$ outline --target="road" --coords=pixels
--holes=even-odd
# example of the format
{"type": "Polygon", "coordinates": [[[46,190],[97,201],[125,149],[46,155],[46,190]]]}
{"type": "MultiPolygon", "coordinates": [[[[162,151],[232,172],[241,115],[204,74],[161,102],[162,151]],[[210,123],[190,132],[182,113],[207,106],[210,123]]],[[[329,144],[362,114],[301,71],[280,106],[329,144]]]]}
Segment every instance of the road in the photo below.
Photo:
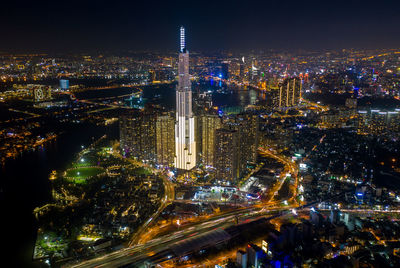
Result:
{"type": "MultiPolygon", "coordinates": [[[[135,86],[123,86],[126,87],[133,87],[135,88],[139,91],[134,93],[118,96],[108,97],[106,98],[82,99],[78,100],[78,99],[75,100],[86,104],[96,105],[100,105],[105,106],[111,109],[111,108],[115,109],[117,108],[132,109],[131,107],[124,105],[118,105],[100,102],[101,101],[95,101],[97,100],[116,99],[120,97],[125,97],[136,94],[143,91],[142,89],[135,86]]],[[[66,92],[61,92],[61,94],[65,94],[70,96],[70,97],[74,96],[74,92],[64,91],[66,92]]],[[[95,88],[99,90],[108,89],[112,89],[117,88],[114,86],[109,86],[111,87],[95,88]]],[[[102,109],[98,109],[97,111],[98,111],[102,109]]],[[[121,86],[116,86],[119,87],[121,86]]]]}
{"type": "Polygon", "coordinates": [[[260,147],[259,148],[259,154],[262,156],[272,158],[279,162],[280,162],[285,165],[285,167],[280,177],[280,182],[273,185],[273,187],[269,190],[270,194],[270,195],[267,199],[266,204],[269,205],[277,204],[277,202],[273,202],[274,194],[278,192],[281,188],[286,179],[287,172],[288,173],[290,173],[292,177],[293,177],[295,181],[293,186],[292,189],[293,194],[291,198],[287,201],[295,201],[295,198],[297,194],[298,182],[298,178],[297,176],[298,172],[298,168],[296,163],[292,162],[289,158],[282,156],[278,155],[275,153],[267,149],[260,147]]]}
{"type": "MultiPolygon", "coordinates": [[[[293,212],[292,207],[299,212],[317,204],[323,200],[309,203],[296,208],[289,206],[283,208],[281,207],[267,208],[260,205],[249,208],[235,210],[211,217],[205,221],[181,227],[182,229],[157,238],[149,241],[144,244],[122,249],[106,255],[89,260],[74,264],[70,264],[66,267],[86,268],[93,267],[119,267],[124,265],[133,264],[139,268],[147,261],[152,260],[155,262],[162,262],[174,257],[169,255],[171,246],[180,241],[183,241],[189,238],[198,236],[212,230],[216,230],[219,228],[225,228],[236,224],[236,220],[239,219],[239,223],[246,222],[259,219],[263,217],[268,220],[278,218],[283,216],[292,215],[293,212]]],[[[325,201],[343,194],[342,193],[325,200],[325,201]]]]}
{"type": "Polygon", "coordinates": [[[141,226],[131,239],[130,243],[129,241],[129,246],[131,247],[139,243],[142,238],[142,236],[148,233],[149,229],[157,220],[162,211],[175,199],[174,187],[173,183],[169,181],[167,177],[165,175],[161,175],[163,182],[165,190],[165,195],[163,199],[161,200],[161,204],[159,208],[150,218],[146,223],[141,226]]]}
{"type": "MultiPolygon", "coordinates": [[[[239,223],[247,222],[259,219],[263,217],[268,220],[278,218],[283,216],[292,215],[292,207],[278,207],[266,209],[265,207],[259,206],[243,209],[239,209],[219,215],[214,216],[205,221],[194,224],[189,224],[186,226],[182,226],[182,229],[157,238],[149,241],[144,244],[122,249],[109,254],[79,263],[75,264],[71,264],[65,267],[85,268],[94,267],[117,267],[132,264],[138,267],[142,267],[146,261],[162,262],[174,257],[171,253],[170,247],[179,241],[183,241],[189,238],[198,236],[207,232],[221,228],[225,228],[236,224],[236,220],[239,219],[239,223]]],[[[295,208],[298,212],[315,205],[320,202],[314,202],[295,208]]]]}
{"type": "Polygon", "coordinates": [[[109,254],[76,264],[71,264],[65,267],[87,268],[88,267],[116,267],[132,263],[136,263],[143,262],[150,257],[165,250],[169,249],[172,244],[190,237],[194,237],[209,231],[219,228],[223,228],[234,225],[239,218],[239,222],[248,221],[282,210],[282,208],[278,208],[273,210],[268,210],[261,207],[240,209],[211,217],[205,221],[185,226],[181,226],[181,229],[175,232],[151,240],[144,244],[122,249],[109,254]]]}

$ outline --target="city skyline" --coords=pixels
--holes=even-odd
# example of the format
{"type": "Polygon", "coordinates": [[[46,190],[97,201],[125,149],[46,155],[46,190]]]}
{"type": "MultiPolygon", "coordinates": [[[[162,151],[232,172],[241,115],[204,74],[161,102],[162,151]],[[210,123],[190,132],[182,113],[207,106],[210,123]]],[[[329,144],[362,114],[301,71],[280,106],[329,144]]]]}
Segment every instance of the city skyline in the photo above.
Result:
{"type": "Polygon", "coordinates": [[[400,5],[399,1],[369,1],[307,1],[303,2],[293,1],[253,1],[245,4],[240,1],[219,1],[210,6],[199,2],[186,3],[182,1],[155,2],[155,8],[147,3],[118,1],[111,2],[83,2],[73,1],[67,6],[57,3],[44,2],[34,4],[26,0],[17,5],[13,2],[6,3],[2,10],[7,10],[2,19],[3,30],[0,51],[35,52],[57,52],[139,50],[174,50],[176,39],[170,34],[172,29],[183,25],[191,31],[188,37],[193,45],[192,51],[202,51],[223,49],[227,50],[276,49],[306,49],[377,48],[394,48],[400,46],[399,27],[400,20],[398,16],[400,5]],[[20,6],[27,7],[20,10],[20,6]]]}
{"type": "Polygon", "coordinates": [[[139,2],[103,2],[33,3],[23,0],[18,5],[6,2],[3,20],[5,24],[0,51],[0,194],[6,260],[17,267],[67,267],[82,268],[105,267],[213,267],[236,268],[306,267],[318,268],[400,267],[400,48],[385,48],[399,43],[399,3],[363,1],[220,1],[208,3],[187,1],[139,2]],[[50,53],[30,53],[41,50],[50,53]],[[364,48],[346,49],[353,46],[364,48]]]}

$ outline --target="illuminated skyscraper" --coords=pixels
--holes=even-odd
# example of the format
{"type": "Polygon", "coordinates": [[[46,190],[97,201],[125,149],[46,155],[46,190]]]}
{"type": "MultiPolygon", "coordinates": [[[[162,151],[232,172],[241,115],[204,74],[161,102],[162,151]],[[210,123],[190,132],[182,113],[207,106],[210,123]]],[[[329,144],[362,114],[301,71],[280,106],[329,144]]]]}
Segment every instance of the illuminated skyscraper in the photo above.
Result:
{"type": "Polygon", "coordinates": [[[299,104],[301,97],[302,84],[300,79],[292,78],[294,79],[286,79],[279,87],[279,89],[275,90],[272,91],[273,108],[278,109],[286,108],[291,107],[297,106],[299,104]]]}
{"type": "Polygon", "coordinates": [[[214,158],[213,160],[216,171],[216,178],[226,180],[232,182],[236,182],[240,174],[240,169],[239,165],[240,157],[239,134],[237,130],[231,129],[226,129],[222,128],[215,131],[214,154],[214,158]]]}
{"type": "Polygon", "coordinates": [[[132,156],[141,161],[155,162],[156,158],[156,128],[155,130],[156,122],[156,117],[151,113],[132,111],[122,115],[120,119],[120,145],[122,150],[124,154],[132,156]]]}
{"type": "Polygon", "coordinates": [[[169,166],[173,165],[174,161],[175,150],[174,129],[174,118],[169,115],[162,115],[157,118],[156,123],[156,151],[157,163],[160,165],[169,166]]]}
{"type": "Polygon", "coordinates": [[[368,110],[362,110],[358,111],[358,115],[357,117],[358,121],[358,125],[357,132],[358,134],[383,135],[390,135],[398,132],[400,128],[399,120],[400,118],[400,109],[396,109],[393,111],[386,111],[375,109],[368,110]]]}
{"type": "Polygon", "coordinates": [[[60,82],[60,86],[61,90],[68,90],[69,88],[69,80],[63,79],[61,79],[60,82]]]}
{"type": "Polygon", "coordinates": [[[201,118],[201,156],[203,164],[207,166],[214,166],[214,156],[215,138],[215,134],[217,129],[222,128],[222,122],[220,117],[216,115],[202,115],[201,118]]]}
{"type": "Polygon", "coordinates": [[[257,152],[259,141],[259,116],[251,114],[239,114],[237,118],[239,136],[240,156],[240,173],[246,169],[247,163],[255,163],[257,159],[257,152]]]}
{"type": "Polygon", "coordinates": [[[176,91],[176,114],[175,137],[175,167],[179,169],[190,170],[196,165],[196,153],[195,134],[194,130],[195,126],[194,118],[192,110],[192,95],[189,71],[189,54],[186,49],[185,40],[185,31],[182,26],[180,29],[180,46],[178,68],[178,83],[176,91]]]}

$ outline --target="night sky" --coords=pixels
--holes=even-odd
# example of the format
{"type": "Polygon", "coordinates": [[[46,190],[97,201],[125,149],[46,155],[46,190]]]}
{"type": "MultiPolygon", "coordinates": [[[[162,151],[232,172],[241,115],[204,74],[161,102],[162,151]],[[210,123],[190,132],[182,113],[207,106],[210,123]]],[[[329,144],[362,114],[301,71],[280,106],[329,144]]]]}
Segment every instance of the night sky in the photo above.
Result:
{"type": "Polygon", "coordinates": [[[279,48],[292,49],[387,48],[400,48],[400,1],[394,0],[357,1],[353,0],[287,1],[280,0],[250,1],[222,0],[188,1],[152,1],[148,0],[136,1],[32,1],[23,0],[2,2],[0,20],[1,30],[0,51],[32,51],[55,52],[141,50],[175,50],[178,46],[178,27],[183,24],[187,29],[188,48],[193,51],[229,49],[238,50],[279,48]]]}

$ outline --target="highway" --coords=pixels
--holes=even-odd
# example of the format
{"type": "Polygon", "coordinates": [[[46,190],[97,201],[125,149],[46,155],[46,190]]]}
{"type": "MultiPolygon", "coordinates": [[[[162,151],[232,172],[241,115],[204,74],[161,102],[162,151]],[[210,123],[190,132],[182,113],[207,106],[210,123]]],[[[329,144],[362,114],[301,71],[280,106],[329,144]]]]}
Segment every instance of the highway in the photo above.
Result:
{"type": "MultiPolygon", "coordinates": [[[[269,220],[293,214],[293,207],[278,207],[267,209],[261,206],[239,209],[209,218],[208,220],[194,224],[189,224],[186,226],[181,226],[182,229],[160,237],[151,240],[144,244],[122,249],[93,259],[74,264],[70,264],[64,267],[86,268],[93,267],[119,267],[127,265],[133,265],[136,267],[142,267],[145,262],[150,262],[157,263],[182,256],[175,256],[170,248],[177,243],[188,239],[197,237],[208,232],[232,226],[236,224],[237,217],[240,223],[246,223],[263,218],[269,220]]],[[[307,208],[316,205],[320,201],[316,201],[299,207],[294,208],[298,213],[307,208]]]]}
{"type": "MultiPolygon", "coordinates": [[[[316,205],[322,201],[316,201],[297,207],[287,206],[283,208],[282,207],[266,208],[260,205],[248,208],[235,210],[211,217],[205,221],[185,226],[181,226],[181,230],[176,231],[160,237],[151,240],[144,244],[122,249],[96,258],[78,263],[66,265],[65,267],[85,268],[94,267],[119,267],[127,265],[133,265],[137,267],[143,266],[145,262],[150,262],[157,263],[182,256],[175,256],[171,250],[172,246],[181,241],[197,237],[208,232],[232,226],[236,224],[236,220],[239,219],[239,223],[246,223],[263,218],[269,220],[293,214],[293,209],[299,213],[303,210],[307,211],[308,208],[316,205]]],[[[323,201],[335,198],[344,194],[344,193],[333,196],[323,201]]]]}
{"type": "MultiPolygon", "coordinates": [[[[117,267],[133,263],[142,263],[149,258],[167,250],[175,243],[191,237],[195,237],[215,229],[228,227],[235,224],[237,217],[241,223],[242,222],[254,220],[266,215],[282,210],[282,208],[278,209],[270,210],[260,207],[252,208],[239,209],[212,217],[202,222],[181,226],[181,230],[153,239],[144,244],[122,249],[109,254],[79,263],[68,265],[64,267],[117,267]]],[[[286,210],[289,208],[283,208],[286,210]]]]}

